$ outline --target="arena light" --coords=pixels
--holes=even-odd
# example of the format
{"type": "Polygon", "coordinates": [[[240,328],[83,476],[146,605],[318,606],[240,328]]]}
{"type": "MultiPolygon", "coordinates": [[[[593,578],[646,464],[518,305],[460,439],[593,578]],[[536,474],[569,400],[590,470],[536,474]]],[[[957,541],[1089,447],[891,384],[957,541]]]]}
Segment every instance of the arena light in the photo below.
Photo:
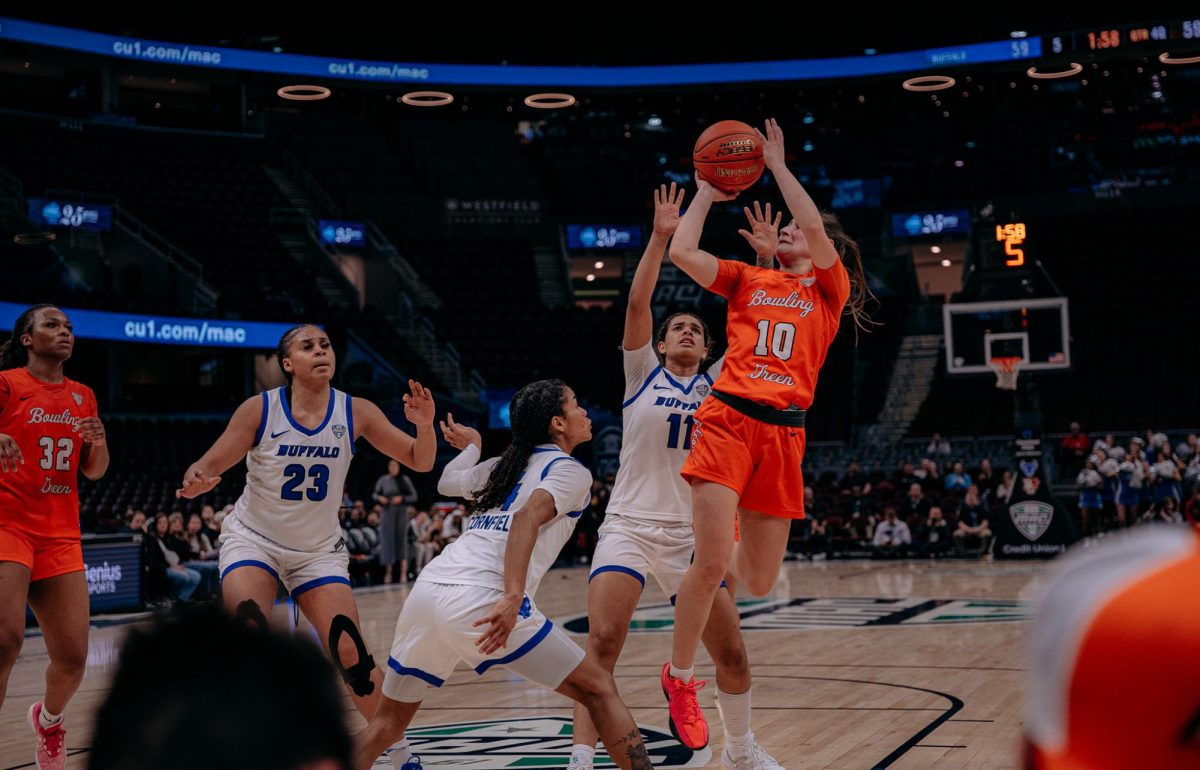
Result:
{"type": "Polygon", "coordinates": [[[922,92],[943,90],[954,87],[956,83],[955,79],[949,76],[939,75],[926,75],[907,79],[902,83],[902,87],[906,90],[912,92],[922,92]]]}
{"type": "Polygon", "coordinates": [[[1027,76],[1033,79],[1053,79],[1069,77],[1076,75],[1082,72],[1083,68],[1081,64],[1074,62],[1070,62],[1068,68],[1064,70],[1047,72],[1039,72],[1036,67],[1031,67],[1026,71],[1027,76]]]}
{"type": "Polygon", "coordinates": [[[1167,52],[1163,52],[1158,57],[1158,61],[1163,64],[1174,65],[1182,65],[1187,64],[1200,63],[1200,56],[1180,57],[1173,57],[1167,52]]]}
{"type": "Polygon", "coordinates": [[[314,101],[326,99],[331,95],[331,90],[327,87],[316,85],[290,85],[282,87],[277,90],[277,94],[280,98],[298,101],[314,101]]]}
{"type": "Polygon", "coordinates": [[[577,104],[577,100],[574,96],[564,93],[551,93],[536,93],[525,97],[524,104],[529,107],[537,109],[558,109],[570,107],[577,104]]]}
{"type": "Polygon", "coordinates": [[[445,106],[453,103],[454,99],[453,95],[447,92],[439,91],[415,91],[404,94],[400,99],[406,105],[421,107],[434,107],[445,106]]]}

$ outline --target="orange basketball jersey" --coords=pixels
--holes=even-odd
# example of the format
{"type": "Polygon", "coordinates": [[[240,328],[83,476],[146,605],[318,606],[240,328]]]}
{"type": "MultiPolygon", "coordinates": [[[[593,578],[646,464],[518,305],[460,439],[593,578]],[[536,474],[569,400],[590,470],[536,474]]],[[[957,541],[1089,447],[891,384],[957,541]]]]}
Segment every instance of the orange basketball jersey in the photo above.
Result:
{"type": "Polygon", "coordinates": [[[804,409],[811,407],[819,370],[839,326],[841,315],[850,293],[849,275],[840,260],[828,269],[815,268],[804,276],[749,265],[733,260],[718,260],[718,275],[708,290],[728,298],[727,323],[728,347],[723,368],[714,389],[779,409],[794,405],[804,409]]]}
{"type": "Polygon", "coordinates": [[[0,433],[12,436],[20,448],[24,461],[15,471],[0,472],[0,527],[17,529],[37,536],[54,538],[79,537],[78,477],[83,443],[79,433],[79,420],[98,414],[95,396],[89,387],[68,379],[56,384],[46,383],[34,377],[24,368],[0,371],[0,433]]]}

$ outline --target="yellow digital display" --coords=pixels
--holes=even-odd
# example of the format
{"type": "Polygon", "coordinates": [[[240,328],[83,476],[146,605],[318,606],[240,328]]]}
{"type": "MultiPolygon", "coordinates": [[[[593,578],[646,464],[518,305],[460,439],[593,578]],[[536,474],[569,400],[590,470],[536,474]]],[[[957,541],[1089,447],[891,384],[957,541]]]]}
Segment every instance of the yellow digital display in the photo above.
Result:
{"type": "Polygon", "coordinates": [[[1010,267],[1019,267],[1024,265],[1024,252],[1019,246],[1023,243],[1026,237],[1026,223],[1013,223],[1013,224],[996,225],[996,240],[1004,243],[1005,254],[1009,257],[1004,264],[1010,267]]]}

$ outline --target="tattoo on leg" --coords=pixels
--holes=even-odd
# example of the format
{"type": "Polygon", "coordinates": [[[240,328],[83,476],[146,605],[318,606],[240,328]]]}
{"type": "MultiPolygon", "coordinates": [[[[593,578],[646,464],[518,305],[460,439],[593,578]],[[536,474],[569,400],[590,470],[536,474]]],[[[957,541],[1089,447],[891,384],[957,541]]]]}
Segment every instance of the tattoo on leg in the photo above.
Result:
{"type": "Polygon", "coordinates": [[[640,732],[636,729],[629,732],[618,741],[618,747],[622,749],[628,759],[632,770],[652,770],[653,766],[651,762],[640,732]]]}

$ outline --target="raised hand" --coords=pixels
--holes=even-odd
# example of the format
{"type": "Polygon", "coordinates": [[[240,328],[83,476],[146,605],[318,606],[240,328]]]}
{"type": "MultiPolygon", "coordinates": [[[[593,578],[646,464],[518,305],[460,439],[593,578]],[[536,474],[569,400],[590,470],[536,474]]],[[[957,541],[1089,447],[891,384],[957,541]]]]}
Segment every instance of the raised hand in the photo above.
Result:
{"type": "Polygon", "coordinates": [[[435,414],[435,405],[430,390],[421,386],[417,381],[409,380],[410,393],[403,396],[405,416],[407,420],[415,425],[432,425],[435,414]]]}
{"type": "Polygon", "coordinates": [[[473,443],[481,447],[481,434],[475,429],[455,422],[451,413],[447,413],[446,420],[440,422],[440,427],[446,441],[456,449],[461,450],[473,443]]]}
{"type": "Polygon", "coordinates": [[[766,133],[758,132],[764,143],[763,153],[764,163],[768,169],[774,170],[786,163],[784,147],[784,135],[777,122],[774,118],[769,118],[765,123],[766,133]]]}
{"type": "Polygon", "coordinates": [[[679,213],[685,193],[684,189],[671,182],[669,189],[664,185],[654,192],[654,203],[655,211],[653,225],[653,229],[656,234],[664,235],[669,237],[673,235],[679,224],[681,218],[679,213]]]}
{"type": "Polygon", "coordinates": [[[778,231],[782,218],[782,212],[777,212],[772,220],[772,208],[770,203],[766,204],[765,214],[759,202],[755,200],[753,213],[749,207],[743,208],[751,230],[739,229],[738,232],[751,246],[760,259],[774,256],[778,247],[778,231]]]}

